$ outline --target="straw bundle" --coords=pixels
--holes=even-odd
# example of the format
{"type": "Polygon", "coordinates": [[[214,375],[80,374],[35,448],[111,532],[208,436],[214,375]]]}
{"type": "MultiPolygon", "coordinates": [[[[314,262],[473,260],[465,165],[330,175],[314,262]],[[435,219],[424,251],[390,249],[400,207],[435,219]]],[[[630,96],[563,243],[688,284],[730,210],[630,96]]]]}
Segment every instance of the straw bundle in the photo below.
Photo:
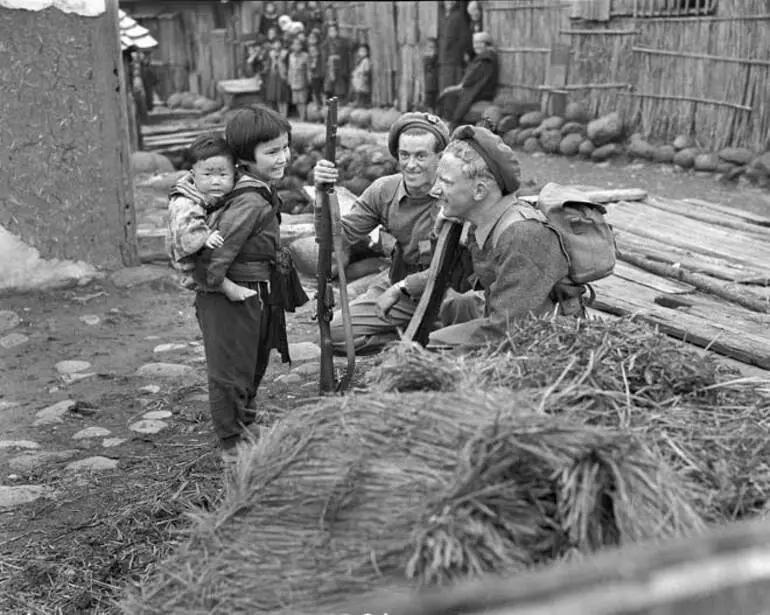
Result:
{"type": "Polygon", "coordinates": [[[400,343],[383,355],[382,362],[368,376],[373,390],[384,391],[438,390],[447,391],[462,390],[468,387],[504,387],[513,389],[550,387],[561,381],[570,383],[579,376],[585,385],[600,391],[626,392],[641,404],[672,402],[684,396],[696,396],[712,402],[716,393],[708,386],[716,384],[721,367],[710,357],[699,355],[685,345],[659,333],[649,325],[626,318],[617,321],[531,318],[512,322],[506,339],[501,345],[461,356],[429,352],[414,344],[400,343]]]}
{"type": "Polygon", "coordinates": [[[524,567],[576,551],[583,552],[629,540],[673,536],[701,529],[701,521],[686,501],[687,487],[678,483],[643,445],[632,436],[576,426],[532,413],[542,401],[534,392],[499,395],[478,392],[467,394],[428,393],[363,395],[328,400],[301,409],[272,428],[256,445],[242,452],[221,506],[214,512],[200,512],[186,545],[160,566],[155,578],[125,601],[124,613],[157,613],[331,612],[332,606],[372,587],[396,583],[436,583],[445,579],[524,567]]]}

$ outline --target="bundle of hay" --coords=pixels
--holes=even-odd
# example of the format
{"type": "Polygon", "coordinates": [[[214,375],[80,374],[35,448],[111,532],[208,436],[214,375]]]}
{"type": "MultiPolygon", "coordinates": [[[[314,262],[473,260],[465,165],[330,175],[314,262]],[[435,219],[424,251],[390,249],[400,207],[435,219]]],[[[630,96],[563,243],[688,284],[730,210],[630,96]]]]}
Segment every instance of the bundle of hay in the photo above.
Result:
{"type": "Polygon", "coordinates": [[[539,395],[487,395],[479,392],[467,394],[354,395],[344,399],[331,399],[300,409],[279,423],[253,447],[243,450],[218,510],[198,513],[187,543],[158,567],[155,577],[127,598],[124,613],[249,613],[285,610],[289,612],[334,612],[332,606],[354,594],[391,583],[426,584],[493,571],[520,569],[545,561],[628,541],[663,538],[699,531],[703,524],[686,500],[687,491],[639,440],[627,434],[586,428],[534,413],[540,402],[539,395]]]}
{"type": "Polygon", "coordinates": [[[737,378],[735,372],[698,353],[691,347],[663,335],[650,326],[630,318],[611,321],[528,320],[512,326],[506,341],[498,347],[463,356],[429,352],[416,345],[401,343],[386,352],[367,378],[374,391],[460,391],[470,388],[503,388],[518,392],[548,388],[553,394],[541,410],[586,425],[632,430],[654,447],[679,474],[698,486],[695,501],[698,509],[708,521],[720,522],[758,515],[770,505],[770,383],[753,379],[737,378]]]}
{"type": "Polygon", "coordinates": [[[586,320],[529,318],[511,323],[506,339],[499,346],[461,356],[433,353],[411,344],[398,345],[383,355],[381,363],[368,376],[373,390],[384,391],[437,390],[447,391],[462,390],[467,387],[502,387],[514,389],[548,387],[561,380],[570,383],[579,377],[584,384],[596,390],[628,394],[637,404],[671,403],[686,395],[713,401],[717,393],[711,386],[716,384],[720,373],[728,371],[710,357],[699,355],[686,345],[664,335],[645,323],[629,318],[614,320],[586,320]]]}

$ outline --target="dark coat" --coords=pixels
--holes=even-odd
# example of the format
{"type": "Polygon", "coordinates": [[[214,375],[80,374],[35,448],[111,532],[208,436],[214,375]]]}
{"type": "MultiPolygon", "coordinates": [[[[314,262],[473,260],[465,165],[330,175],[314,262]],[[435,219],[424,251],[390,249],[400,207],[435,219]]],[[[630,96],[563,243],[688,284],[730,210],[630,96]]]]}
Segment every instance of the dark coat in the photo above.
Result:
{"type": "Polygon", "coordinates": [[[470,18],[466,12],[467,2],[456,2],[444,20],[439,43],[439,64],[446,64],[458,66],[464,66],[464,55],[473,56],[472,33],[470,18]]]}
{"type": "Polygon", "coordinates": [[[499,63],[496,51],[489,50],[482,53],[472,60],[468,67],[462,83],[462,89],[452,117],[453,123],[461,123],[463,119],[470,109],[472,104],[477,101],[492,101],[496,97],[499,81],[499,63]]]}

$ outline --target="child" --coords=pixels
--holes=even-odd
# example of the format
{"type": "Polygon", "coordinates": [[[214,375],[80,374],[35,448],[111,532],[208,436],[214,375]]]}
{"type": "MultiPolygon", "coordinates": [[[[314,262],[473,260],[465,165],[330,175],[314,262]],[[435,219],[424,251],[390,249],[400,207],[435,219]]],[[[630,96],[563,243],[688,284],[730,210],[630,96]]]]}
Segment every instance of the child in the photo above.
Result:
{"type": "Polygon", "coordinates": [[[289,98],[287,78],[287,71],[286,64],[283,57],[283,48],[281,42],[277,40],[272,43],[267,62],[267,66],[263,76],[263,81],[265,89],[265,100],[272,108],[277,109],[285,118],[287,114],[289,98]]]}
{"type": "Polygon", "coordinates": [[[353,102],[355,106],[369,107],[371,103],[371,63],[369,57],[369,48],[368,44],[364,43],[359,45],[356,55],[357,61],[351,76],[351,86],[353,97],[353,102]]]}
{"type": "Polygon", "coordinates": [[[275,27],[277,32],[278,13],[276,4],[277,3],[270,1],[264,3],[264,5],[260,20],[259,29],[259,34],[268,35],[270,29],[275,27]]]}
{"type": "Polygon", "coordinates": [[[278,306],[274,296],[276,263],[280,256],[279,198],[272,185],[283,177],[288,164],[291,127],[287,119],[268,108],[257,106],[238,110],[226,123],[226,138],[237,164],[235,187],[211,219],[223,236],[223,245],[215,250],[205,249],[199,257],[196,278],[200,285],[195,301],[196,314],[202,333],[208,372],[211,418],[226,461],[232,461],[236,446],[246,437],[246,427],[257,419],[256,394],[268,364],[271,348],[278,348],[288,362],[288,345],[285,335],[284,306],[278,306]],[[218,287],[227,275],[238,284],[248,289],[248,297],[242,303],[231,303],[220,294],[204,290],[218,287]]]}
{"type": "Polygon", "coordinates": [[[323,63],[320,46],[311,44],[308,49],[309,63],[309,77],[310,75],[309,90],[310,98],[315,104],[319,106],[323,105],[324,99],[323,89],[324,87],[324,78],[323,63]]]}
{"type": "Polygon", "coordinates": [[[437,40],[434,38],[427,38],[423,58],[424,82],[424,103],[428,111],[435,112],[436,102],[438,95],[438,71],[437,48],[437,40]]]}
{"type": "MultiPolygon", "coordinates": [[[[167,248],[172,264],[179,274],[181,287],[191,290],[197,289],[193,276],[196,264],[196,256],[203,248],[216,249],[222,246],[223,238],[219,232],[211,229],[207,223],[207,216],[220,206],[224,197],[233,188],[235,168],[233,157],[224,139],[212,134],[206,134],[195,140],[186,152],[187,159],[192,165],[191,171],[180,179],[170,193],[167,229],[167,248]]],[[[225,277],[219,289],[230,301],[243,301],[249,291],[225,277]]]]}
{"type": "Polygon", "coordinates": [[[291,51],[288,58],[287,80],[291,91],[291,103],[296,106],[298,114],[301,120],[306,121],[307,117],[306,112],[310,79],[310,69],[308,53],[305,51],[299,38],[296,38],[292,43],[291,51]]]}

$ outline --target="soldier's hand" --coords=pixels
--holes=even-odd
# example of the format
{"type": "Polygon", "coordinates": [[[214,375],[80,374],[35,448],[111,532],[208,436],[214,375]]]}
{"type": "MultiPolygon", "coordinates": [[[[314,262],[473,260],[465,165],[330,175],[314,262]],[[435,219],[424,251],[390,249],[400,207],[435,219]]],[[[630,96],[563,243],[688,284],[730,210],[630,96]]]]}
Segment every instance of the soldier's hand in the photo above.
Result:
{"type": "Polygon", "coordinates": [[[376,316],[385,322],[390,322],[389,315],[392,308],[398,303],[402,296],[400,288],[394,285],[389,287],[377,300],[375,308],[375,312],[376,316]]]}
{"type": "Polygon", "coordinates": [[[313,177],[316,187],[328,184],[334,184],[338,181],[339,173],[334,163],[324,159],[318,161],[313,170],[313,177]]]}

